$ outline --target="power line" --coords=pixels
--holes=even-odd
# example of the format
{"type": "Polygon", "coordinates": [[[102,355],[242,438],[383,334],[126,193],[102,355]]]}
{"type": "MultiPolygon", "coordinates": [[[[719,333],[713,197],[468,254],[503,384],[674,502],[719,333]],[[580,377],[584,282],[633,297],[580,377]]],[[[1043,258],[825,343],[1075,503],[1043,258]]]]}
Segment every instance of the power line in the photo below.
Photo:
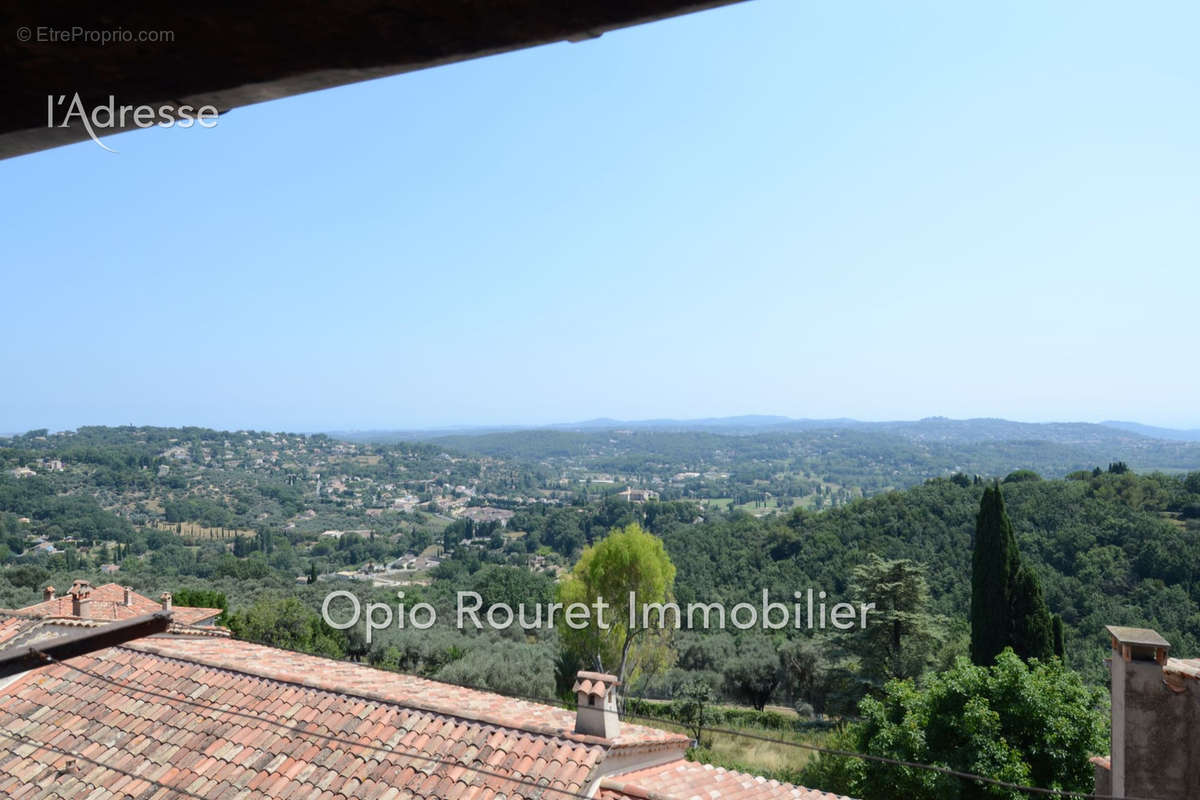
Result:
{"type": "MultiPolygon", "coordinates": [[[[797,748],[839,757],[854,758],[891,765],[927,770],[950,776],[1005,788],[1048,796],[1094,800],[1153,800],[1157,799],[1120,795],[1099,795],[1090,793],[1026,786],[937,765],[837,749],[806,743],[774,738],[755,733],[705,725],[705,731],[797,748]]],[[[488,692],[511,698],[560,705],[562,699],[542,698],[532,696],[507,694],[486,688],[463,684],[453,684],[459,687],[488,692]]],[[[620,717],[627,719],[636,719],[685,727],[685,724],[670,719],[629,712],[621,712],[620,717]]]]}
{"type": "MultiPolygon", "coordinates": [[[[395,746],[387,747],[326,734],[260,714],[229,708],[222,710],[179,694],[166,694],[111,678],[46,656],[47,661],[117,687],[128,689],[135,693],[193,706],[204,711],[221,715],[230,715],[273,725],[295,733],[338,744],[366,749],[406,758],[410,758],[444,766],[463,769],[475,773],[535,789],[581,800],[595,800],[585,794],[473,766],[462,762],[439,759],[405,747],[402,752],[395,746]]],[[[138,699],[137,695],[126,692],[119,692],[132,699],[138,699]]],[[[426,713],[431,713],[424,709],[411,709],[426,713]]],[[[408,708],[399,703],[392,703],[395,705],[408,708]]]]}
{"type": "MultiPolygon", "coordinates": [[[[86,762],[123,775],[169,791],[199,800],[212,800],[184,789],[172,786],[143,776],[136,773],[118,768],[76,753],[64,750],[17,733],[4,731],[0,732],[0,736],[11,741],[23,742],[32,746],[36,749],[44,749],[80,761],[86,762]]],[[[81,780],[80,782],[95,788],[103,788],[81,780]]],[[[27,717],[16,715],[20,719],[30,721],[27,717]]]]}
{"type": "MultiPolygon", "coordinates": [[[[1096,795],[1087,793],[1027,786],[971,773],[943,766],[825,747],[809,743],[790,741],[742,731],[710,726],[704,726],[710,732],[780,745],[843,758],[853,758],[900,767],[924,770],[962,779],[1036,795],[1069,798],[1091,798],[1095,800],[1152,800],[1148,798],[1111,795],[1096,795]]],[[[42,654],[49,660],[74,670],[119,686],[125,686],[162,698],[197,705],[182,697],[158,694],[152,691],[122,683],[74,666],[42,654]]],[[[461,688],[490,692],[502,696],[557,706],[561,705],[561,699],[524,695],[509,694],[471,685],[457,684],[461,688]]],[[[627,719],[637,719],[659,723],[680,724],[668,719],[626,712],[620,715],[627,719]]],[[[238,715],[280,724],[256,715],[230,711],[238,715]]],[[[498,774],[483,772],[495,777],[522,783],[523,781],[498,774]]],[[[467,765],[456,762],[438,762],[470,769],[467,765]]],[[[353,742],[332,737],[333,742],[348,743],[353,742]]],[[[566,794],[584,797],[564,790],[552,789],[566,794]]],[[[309,731],[302,731],[320,737],[325,735],[309,731]]],[[[355,743],[359,746],[377,749],[373,746],[355,743]]],[[[409,753],[412,758],[427,758],[409,753]]],[[[19,616],[6,612],[0,613],[9,616],[19,616]]],[[[523,783],[544,788],[539,784],[523,783]]]]}
{"type": "MultiPolygon", "coordinates": [[[[1088,793],[1028,786],[979,775],[943,766],[825,747],[809,743],[795,742],[732,729],[705,726],[708,731],[801,749],[839,757],[860,759],[900,767],[926,770],[957,778],[1048,797],[1077,798],[1095,800],[1150,800],[1154,799],[1119,795],[1097,795],[1088,793]]],[[[67,668],[114,685],[175,702],[180,702],[206,709],[212,707],[179,695],[167,694],[122,682],[76,666],[48,657],[46,658],[67,668]]],[[[340,743],[386,752],[395,752],[386,748],[296,728],[292,725],[247,712],[230,710],[223,712],[276,725],[340,743]]],[[[501,693],[464,684],[451,684],[464,688],[498,694],[506,697],[560,706],[562,700],[501,693]]],[[[621,715],[627,719],[639,719],[661,723],[678,724],[672,721],[646,715],[627,712],[621,715]]],[[[381,701],[372,697],[373,702],[382,702],[427,713],[429,709],[410,706],[398,701],[381,701]]],[[[585,797],[567,790],[552,789],[568,796],[585,797]]],[[[453,765],[475,770],[468,766],[453,761],[453,765]]],[[[509,780],[522,781],[506,776],[494,775],[509,780]]],[[[437,761],[424,756],[412,756],[437,761]]]]}

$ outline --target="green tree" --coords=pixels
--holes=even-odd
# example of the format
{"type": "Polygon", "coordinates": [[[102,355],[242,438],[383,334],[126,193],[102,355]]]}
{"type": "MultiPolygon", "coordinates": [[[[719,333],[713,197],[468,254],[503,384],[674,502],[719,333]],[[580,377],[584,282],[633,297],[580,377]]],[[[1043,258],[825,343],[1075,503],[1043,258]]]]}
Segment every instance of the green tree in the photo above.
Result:
{"type": "Polygon", "coordinates": [[[988,666],[1005,647],[1012,647],[1020,657],[1046,659],[1054,654],[1053,624],[1036,574],[1031,567],[1022,564],[1018,548],[999,485],[985,488],[977,519],[972,578],[971,619],[972,626],[971,655],[974,664],[988,666]]]}
{"type": "Polygon", "coordinates": [[[663,656],[662,639],[666,632],[630,624],[630,596],[634,594],[637,612],[643,604],[669,602],[672,598],[676,571],[659,538],[647,533],[635,522],[616,530],[595,545],[585,548],[581,557],[572,570],[558,586],[558,600],[566,605],[580,602],[591,607],[600,599],[609,605],[604,612],[605,628],[599,625],[598,615],[593,613],[586,628],[576,629],[559,621],[559,636],[565,647],[575,653],[580,661],[602,671],[607,670],[614,672],[623,685],[636,676],[647,660],[663,656]]]}
{"type": "MultiPolygon", "coordinates": [[[[859,706],[862,721],[851,725],[835,738],[834,747],[878,756],[942,766],[1000,780],[1054,790],[1090,793],[1094,787],[1090,756],[1107,748],[1103,690],[1086,688],[1079,676],[1057,660],[1026,662],[1007,649],[990,667],[979,667],[960,657],[953,669],[931,677],[921,690],[910,681],[890,681],[882,698],[866,697],[859,706]]],[[[889,800],[900,796],[912,800],[1027,800],[1026,793],[921,769],[821,755],[805,769],[801,780],[807,785],[868,800],[889,800]]]]}
{"type": "Polygon", "coordinates": [[[1019,557],[1011,523],[1005,510],[1003,497],[998,486],[988,486],[984,491],[976,523],[972,576],[971,619],[972,624],[971,657],[974,664],[989,665],[1009,642],[1011,624],[1009,598],[1009,587],[1020,566],[1019,557]]]}
{"type": "Polygon", "coordinates": [[[1053,643],[1054,655],[1059,658],[1065,660],[1064,627],[1062,617],[1056,614],[1052,618],[1053,632],[1053,643]]]}
{"type": "Polygon", "coordinates": [[[438,681],[480,688],[508,695],[548,697],[555,691],[554,658],[550,649],[537,645],[500,640],[473,648],[462,657],[441,668],[434,676],[438,681]]]}
{"type": "Polygon", "coordinates": [[[483,567],[471,577],[470,588],[481,596],[483,609],[500,604],[506,605],[516,611],[522,603],[531,609],[534,605],[548,603],[553,596],[553,583],[547,575],[530,572],[527,568],[490,564],[483,567]]]}
{"type": "Polygon", "coordinates": [[[872,553],[866,562],[856,567],[853,573],[852,591],[859,601],[876,605],[869,613],[866,630],[852,630],[843,637],[845,649],[859,658],[859,673],[868,680],[881,685],[889,679],[919,678],[932,663],[944,635],[946,620],[930,612],[931,600],[922,565],[908,559],[885,560],[872,553]]]}
{"type": "Polygon", "coordinates": [[[770,700],[782,679],[780,657],[770,639],[762,634],[748,634],[739,640],[736,655],[727,665],[724,671],[726,691],[732,696],[751,705],[760,712],[770,700]]]}
{"type": "Polygon", "coordinates": [[[228,614],[229,627],[236,638],[276,647],[337,658],[344,657],[346,650],[345,635],[331,627],[316,613],[308,608],[296,597],[268,594],[261,596],[251,607],[228,614]]]}
{"type": "Polygon", "coordinates": [[[702,734],[705,727],[712,722],[713,715],[712,705],[714,701],[713,689],[703,680],[689,680],[680,687],[675,702],[675,717],[688,729],[698,746],[702,746],[702,734]]]}
{"type": "Polygon", "coordinates": [[[1010,644],[1016,653],[1023,658],[1049,659],[1054,655],[1054,635],[1052,618],[1046,606],[1036,573],[1027,565],[1022,565],[1015,576],[1010,594],[1012,628],[1010,644]]]}

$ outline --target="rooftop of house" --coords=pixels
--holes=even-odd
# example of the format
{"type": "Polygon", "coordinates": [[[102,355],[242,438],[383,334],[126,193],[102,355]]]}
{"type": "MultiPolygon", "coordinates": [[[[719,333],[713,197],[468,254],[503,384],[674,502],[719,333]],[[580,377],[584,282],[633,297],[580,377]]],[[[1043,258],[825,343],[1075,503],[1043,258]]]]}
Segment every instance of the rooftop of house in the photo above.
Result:
{"type": "Polygon", "coordinates": [[[269,798],[359,799],[438,798],[477,800],[567,797],[565,791],[611,800],[744,800],[748,798],[808,800],[833,796],[748,775],[684,762],[686,736],[624,722],[613,739],[575,733],[576,712],[341,661],[300,654],[226,638],[163,634],[33,669],[10,680],[0,695],[0,739],[9,755],[0,759],[0,796],[19,798],[156,796],[154,782],[184,789],[193,796],[265,800],[269,798]]]}
{"type": "MultiPolygon", "coordinates": [[[[95,619],[72,617],[49,617],[45,618],[8,617],[0,619],[0,649],[34,645],[73,631],[86,628],[99,628],[116,621],[112,619],[95,619]]],[[[230,637],[230,631],[226,628],[213,625],[199,626],[182,624],[173,621],[168,628],[168,633],[175,635],[221,637],[230,637]]]]}
{"type": "MultiPolygon", "coordinates": [[[[169,595],[163,600],[155,601],[116,583],[110,583],[93,587],[85,581],[76,581],[68,592],[60,596],[56,594],[53,587],[46,587],[44,601],[16,610],[17,614],[28,617],[45,617],[77,618],[81,616],[76,610],[77,597],[84,596],[88,599],[87,617],[96,620],[123,620],[162,610],[170,601],[169,595]]],[[[186,625],[194,625],[213,620],[222,613],[222,609],[170,605],[174,622],[186,625]]]]}
{"type": "Polygon", "coordinates": [[[248,674],[325,691],[338,692],[538,734],[565,738],[583,743],[622,747],[669,745],[686,747],[689,740],[686,736],[640,725],[623,724],[617,740],[606,740],[574,733],[575,711],[444,683],[406,674],[375,669],[354,663],[298,653],[232,639],[178,637],[170,639],[152,637],[127,645],[133,649],[169,658],[179,658],[218,669],[248,674]]]}
{"type": "MultiPolygon", "coordinates": [[[[192,796],[252,800],[295,798],[333,800],[384,798],[525,798],[544,795],[541,789],[526,790],[506,776],[578,793],[604,755],[605,747],[425,711],[396,703],[208,666],[190,659],[161,656],[145,648],[113,647],[71,660],[83,673],[59,663],[32,670],[7,688],[0,700],[0,735],[16,738],[5,747],[12,755],[0,760],[0,794],[7,797],[94,797],[153,796],[153,782],[186,789],[192,796]],[[438,764],[413,755],[476,766],[494,775],[438,764]],[[138,687],[183,698],[177,702],[139,692],[138,687]],[[305,732],[335,737],[350,744],[313,737],[305,732]],[[238,709],[251,717],[229,715],[228,709],[238,709]]],[[[246,651],[251,659],[266,647],[246,651]]]]}

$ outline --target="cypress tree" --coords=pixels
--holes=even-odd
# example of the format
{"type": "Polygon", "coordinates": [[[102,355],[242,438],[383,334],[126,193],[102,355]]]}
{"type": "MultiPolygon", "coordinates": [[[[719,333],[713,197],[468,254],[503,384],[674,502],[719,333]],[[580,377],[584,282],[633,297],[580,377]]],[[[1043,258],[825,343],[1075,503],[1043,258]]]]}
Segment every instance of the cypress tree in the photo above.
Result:
{"type": "Polygon", "coordinates": [[[971,618],[971,659],[977,665],[989,667],[1004,648],[1010,647],[1022,658],[1048,659],[1061,649],[1061,619],[1056,623],[1048,611],[1037,576],[1033,569],[1022,565],[1012,526],[1006,512],[1002,494],[997,483],[985,489],[978,514],[973,559],[971,618]]]}
{"type": "Polygon", "coordinates": [[[1065,662],[1064,630],[1062,616],[1055,614],[1052,619],[1054,655],[1065,662]]]}
{"type": "Polygon", "coordinates": [[[997,484],[985,488],[977,520],[973,557],[971,615],[971,658],[974,663],[981,666],[990,666],[1001,651],[1010,644],[1011,619],[1010,588],[1020,565],[1012,527],[1006,513],[1002,494],[997,484]]]}
{"type": "Polygon", "coordinates": [[[1026,660],[1033,658],[1047,660],[1054,655],[1054,636],[1052,619],[1044,600],[1039,580],[1032,568],[1022,564],[1017,571],[1010,593],[1012,627],[1010,644],[1017,655],[1026,660]]]}

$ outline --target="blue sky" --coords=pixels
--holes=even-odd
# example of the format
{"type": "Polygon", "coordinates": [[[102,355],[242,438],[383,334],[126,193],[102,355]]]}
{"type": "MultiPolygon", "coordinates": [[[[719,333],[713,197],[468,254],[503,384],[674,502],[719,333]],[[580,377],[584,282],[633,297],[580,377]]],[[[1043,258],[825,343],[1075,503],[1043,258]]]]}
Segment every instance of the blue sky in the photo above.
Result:
{"type": "Polygon", "coordinates": [[[382,428],[760,413],[874,419],[987,416],[1032,420],[1132,419],[1163,425],[1200,426],[1197,224],[1200,214],[1200,117],[1195,5],[872,3],[752,2],[613,33],[579,44],[557,44],[233,110],[213,129],[139,131],[107,139],[116,156],[89,142],[0,162],[5,345],[0,351],[0,431],[131,423],[295,430],[382,428]]]}

